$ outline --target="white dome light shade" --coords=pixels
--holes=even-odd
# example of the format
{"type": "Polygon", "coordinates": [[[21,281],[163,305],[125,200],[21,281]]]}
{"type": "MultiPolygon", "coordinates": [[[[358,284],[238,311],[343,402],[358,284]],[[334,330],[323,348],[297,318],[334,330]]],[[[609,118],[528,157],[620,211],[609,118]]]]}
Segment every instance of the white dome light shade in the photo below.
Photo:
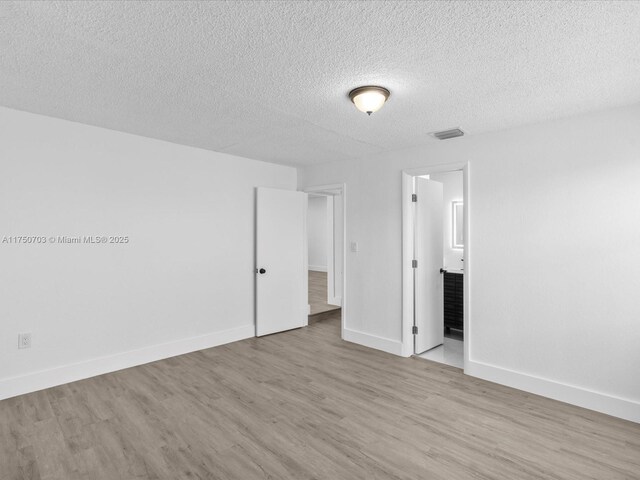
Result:
{"type": "Polygon", "coordinates": [[[359,87],[353,90],[349,93],[349,97],[356,107],[357,109],[370,115],[374,112],[378,111],[384,104],[391,93],[387,89],[377,86],[362,86],[364,87],[359,87]]]}

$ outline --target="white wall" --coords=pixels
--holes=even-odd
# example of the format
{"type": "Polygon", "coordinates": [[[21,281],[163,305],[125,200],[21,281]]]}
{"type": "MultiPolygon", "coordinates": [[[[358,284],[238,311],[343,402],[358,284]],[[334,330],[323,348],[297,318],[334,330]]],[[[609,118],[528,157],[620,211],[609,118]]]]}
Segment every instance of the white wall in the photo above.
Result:
{"type": "Polygon", "coordinates": [[[0,398],[127,366],[254,335],[254,186],[268,186],[289,189],[296,187],[296,170],[289,168],[7,109],[0,107],[0,236],[127,235],[131,242],[125,245],[0,245],[0,398]],[[32,349],[17,350],[18,332],[32,332],[32,349]]]}
{"type": "Polygon", "coordinates": [[[347,252],[346,294],[349,304],[344,337],[395,353],[402,352],[402,312],[401,170],[469,160],[470,233],[465,269],[470,272],[470,354],[469,373],[624,417],[640,421],[640,381],[636,372],[640,366],[640,305],[637,300],[640,284],[640,104],[526,127],[433,143],[425,147],[385,153],[348,162],[312,166],[299,171],[299,186],[346,183],[349,194],[347,206],[347,242],[358,241],[359,252],[347,252]]]}
{"type": "Polygon", "coordinates": [[[327,214],[327,198],[323,196],[310,196],[308,200],[307,233],[308,231],[308,261],[310,270],[326,272],[327,268],[328,235],[327,214]]]}
{"type": "Polygon", "coordinates": [[[452,202],[457,201],[463,201],[463,176],[462,171],[456,171],[430,174],[430,179],[439,182],[443,184],[443,264],[445,268],[459,270],[464,268],[463,254],[464,250],[459,248],[453,248],[452,239],[452,231],[453,227],[452,216],[452,202]]]}

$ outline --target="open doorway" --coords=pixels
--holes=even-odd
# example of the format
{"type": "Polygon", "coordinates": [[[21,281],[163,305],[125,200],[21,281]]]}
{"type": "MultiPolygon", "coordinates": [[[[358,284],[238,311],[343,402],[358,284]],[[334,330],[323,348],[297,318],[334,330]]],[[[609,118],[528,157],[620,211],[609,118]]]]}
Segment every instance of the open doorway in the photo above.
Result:
{"type": "Polygon", "coordinates": [[[414,275],[416,298],[416,323],[418,330],[415,339],[415,354],[420,357],[460,368],[464,366],[463,353],[464,330],[463,325],[464,226],[463,215],[463,175],[461,170],[435,173],[414,178],[415,191],[430,195],[422,203],[418,193],[415,211],[416,218],[415,243],[416,258],[421,259],[428,269],[429,263],[427,257],[432,256],[432,272],[418,271],[414,275]],[[430,336],[431,325],[433,325],[434,334],[430,336]],[[420,332],[422,325],[424,332],[420,332]]]}
{"type": "Polygon", "coordinates": [[[469,324],[465,316],[465,289],[468,260],[465,256],[465,241],[467,237],[467,224],[465,217],[467,209],[466,165],[447,167],[442,166],[415,172],[405,172],[404,190],[410,190],[410,205],[405,209],[404,228],[410,239],[404,246],[405,256],[410,255],[408,271],[405,266],[405,278],[411,290],[405,291],[405,299],[411,302],[404,320],[410,322],[412,341],[407,347],[415,356],[464,369],[465,359],[468,355],[468,346],[464,342],[469,338],[464,326],[469,324]]]}
{"type": "Polygon", "coordinates": [[[343,311],[344,213],[344,189],[342,185],[316,187],[305,189],[308,194],[307,229],[308,241],[308,275],[309,325],[317,322],[330,320],[339,321],[342,325],[343,311]]]}

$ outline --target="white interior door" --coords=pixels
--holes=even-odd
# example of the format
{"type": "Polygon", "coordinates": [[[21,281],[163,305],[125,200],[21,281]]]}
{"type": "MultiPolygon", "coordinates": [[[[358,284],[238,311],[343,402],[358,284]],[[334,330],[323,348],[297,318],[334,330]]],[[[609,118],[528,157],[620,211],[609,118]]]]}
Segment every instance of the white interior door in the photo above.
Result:
{"type": "Polygon", "coordinates": [[[306,262],[307,249],[306,236],[307,193],[266,188],[257,188],[256,252],[256,335],[261,336],[304,326],[308,323],[307,301],[308,302],[306,262]]]}
{"type": "Polygon", "coordinates": [[[444,320],[443,315],[443,276],[440,271],[443,265],[443,187],[441,183],[416,176],[416,185],[417,201],[415,205],[415,257],[418,266],[414,269],[415,324],[418,329],[415,339],[415,353],[421,353],[431,349],[443,343],[444,320]]]}

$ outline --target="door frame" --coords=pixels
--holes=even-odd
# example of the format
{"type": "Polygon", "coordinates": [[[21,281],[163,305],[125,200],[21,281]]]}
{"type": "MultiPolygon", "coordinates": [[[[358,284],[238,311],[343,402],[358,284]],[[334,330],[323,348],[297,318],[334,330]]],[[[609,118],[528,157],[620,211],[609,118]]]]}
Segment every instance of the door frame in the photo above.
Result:
{"type": "Polygon", "coordinates": [[[412,200],[413,188],[413,177],[460,170],[463,172],[464,231],[464,305],[463,309],[464,321],[464,371],[468,369],[471,349],[471,326],[470,279],[472,270],[470,236],[470,209],[471,199],[469,186],[470,170],[469,162],[461,162],[441,164],[402,170],[402,274],[403,278],[402,289],[403,294],[402,299],[402,355],[408,357],[414,355],[414,340],[412,330],[414,323],[414,280],[412,264],[415,243],[413,218],[414,208],[412,200]]]}
{"type": "MultiPolygon", "coordinates": [[[[344,183],[330,184],[303,187],[299,190],[310,195],[310,193],[328,196],[334,196],[338,194],[342,195],[342,277],[341,300],[341,338],[344,339],[344,332],[347,318],[346,314],[347,310],[346,287],[347,270],[346,259],[347,250],[346,249],[346,243],[347,234],[346,230],[347,220],[347,195],[345,182],[344,183]]],[[[308,256],[305,260],[306,271],[308,271],[308,256]]],[[[333,253],[333,248],[330,249],[333,253]]]]}
{"type": "MultiPolygon", "coordinates": [[[[342,302],[341,291],[340,295],[336,295],[335,280],[335,261],[336,257],[335,250],[336,239],[335,232],[335,203],[334,199],[337,195],[325,196],[327,204],[326,203],[327,223],[327,232],[330,232],[330,236],[327,234],[327,278],[328,282],[327,289],[327,303],[331,305],[342,306],[342,302]]],[[[339,195],[343,195],[341,191],[339,195]]]]}

